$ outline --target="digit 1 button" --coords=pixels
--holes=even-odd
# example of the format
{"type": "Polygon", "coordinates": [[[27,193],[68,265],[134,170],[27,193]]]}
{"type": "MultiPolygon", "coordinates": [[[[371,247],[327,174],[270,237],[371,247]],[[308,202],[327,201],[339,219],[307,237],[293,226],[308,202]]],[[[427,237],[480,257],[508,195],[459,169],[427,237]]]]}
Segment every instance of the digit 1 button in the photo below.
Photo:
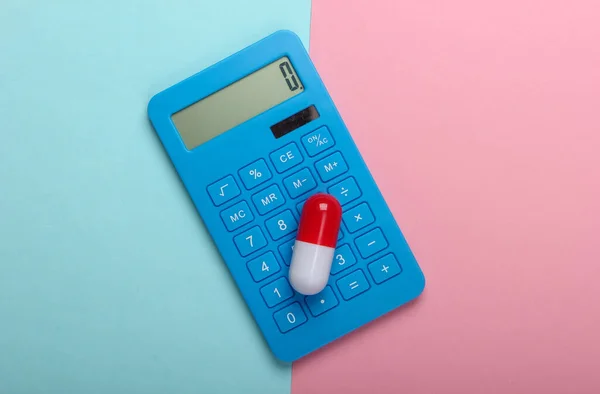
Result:
{"type": "Polygon", "coordinates": [[[282,173],[299,164],[304,160],[296,144],[295,143],[291,143],[287,145],[270,154],[270,158],[274,165],[277,172],[282,173]]]}
{"type": "Polygon", "coordinates": [[[273,316],[276,323],[279,329],[283,334],[298,327],[307,321],[306,315],[299,304],[296,302],[276,312],[273,316]]]}
{"type": "Polygon", "coordinates": [[[251,189],[265,182],[270,179],[272,175],[264,159],[260,159],[242,168],[239,172],[240,177],[244,185],[247,189],[251,189]]]}
{"type": "Polygon", "coordinates": [[[249,271],[255,282],[259,282],[272,275],[280,271],[280,266],[272,252],[267,252],[259,257],[254,259],[247,263],[247,267],[249,271]]]}
{"type": "Polygon", "coordinates": [[[267,242],[265,237],[259,227],[255,226],[244,232],[234,237],[234,242],[240,254],[244,257],[266,246],[267,242]]]}
{"type": "Polygon", "coordinates": [[[233,177],[230,175],[208,186],[207,189],[209,195],[215,205],[219,206],[236,197],[241,193],[239,188],[236,182],[233,177]]]}
{"type": "Polygon", "coordinates": [[[244,225],[253,221],[254,217],[245,201],[242,201],[229,208],[222,211],[220,215],[226,227],[230,232],[244,225]]]}
{"type": "Polygon", "coordinates": [[[345,269],[349,267],[354,265],[357,261],[349,246],[345,244],[336,248],[334,255],[334,259],[332,263],[331,271],[331,275],[335,275],[345,269]]]}
{"type": "Polygon", "coordinates": [[[264,223],[273,240],[277,240],[297,230],[298,223],[290,210],[285,210],[279,214],[269,219],[264,223]]]}
{"type": "Polygon", "coordinates": [[[278,279],[261,288],[260,291],[262,295],[264,300],[268,307],[273,307],[288,299],[292,297],[294,293],[286,278],[282,277],[278,279]]]}
{"type": "Polygon", "coordinates": [[[302,142],[309,156],[314,156],[335,145],[335,143],[327,127],[323,126],[314,131],[302,137],[302,142]]]}

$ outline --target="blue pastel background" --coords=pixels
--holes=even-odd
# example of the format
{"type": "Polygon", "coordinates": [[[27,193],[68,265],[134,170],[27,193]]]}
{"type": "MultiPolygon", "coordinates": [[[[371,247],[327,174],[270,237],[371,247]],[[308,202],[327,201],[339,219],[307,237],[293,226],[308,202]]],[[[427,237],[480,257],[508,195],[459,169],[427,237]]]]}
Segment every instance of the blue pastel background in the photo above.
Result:
{"type": "Polygon", "coordinates": [[[152,95],[280,28],[295,31],[309,48],[310,0],[279,1],[275,0],[168,1],[106,0],[81,1],[5,0],[0,3],[0,393],[286,393],[290,390],[291,368],[273,359],[148,121],[145,106],[152,95]]]}

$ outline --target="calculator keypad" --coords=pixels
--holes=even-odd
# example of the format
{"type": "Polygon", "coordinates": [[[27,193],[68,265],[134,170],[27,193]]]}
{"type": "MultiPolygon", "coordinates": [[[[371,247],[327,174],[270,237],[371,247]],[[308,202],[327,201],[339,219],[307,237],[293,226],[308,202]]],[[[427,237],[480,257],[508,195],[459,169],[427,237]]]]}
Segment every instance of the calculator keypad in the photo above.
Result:
{"type": "Polygon", "coordinates": [[[260,293],[266,308],[273,308],[273,319],[281,333],[286,333],[299,327],[310,319],[317,319],[345,302],[351,302],[356,297],[402,273],[402,268],[393,254],[384,252],[390,246],[382,230],[375,225],[377,219],[363,195],[360,185],[350,171],[342,152],[329,149],[336,145],[329,128],[323,126],[305,134],[296,142],[291,142],[274,151],[265,159],[259,158],[237,171],[238,180],[231,174],[208,186],[207,190],[214,204],[220,207],[220,215],[226,230],[232,232],[233,241],[246,266],[249,277],[256,283],[256,291],[260,293]],[[322,190],[336,197],[343,207],[342,223],[332,264],[330,284],[318,294],[300,298],[290,285],[286,274],[291,261],[299,219],[306,199],[316,190],[322,190]],[[240,198],[242,191],[240,185],[248,191],[240,198]]]}

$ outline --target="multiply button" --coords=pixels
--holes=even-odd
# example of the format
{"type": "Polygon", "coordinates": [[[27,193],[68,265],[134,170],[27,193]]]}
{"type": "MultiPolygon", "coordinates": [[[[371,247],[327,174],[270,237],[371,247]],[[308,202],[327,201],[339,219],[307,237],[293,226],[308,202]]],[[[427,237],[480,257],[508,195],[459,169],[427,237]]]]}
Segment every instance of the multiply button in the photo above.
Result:
{"type": "Polygon", "coordinates": [[[375,283],[380,284],[397,275],[401,273],[402,269],[398,263],[396,259],[393,254],[389,254],[373,262],[368,265],[368,268],[375,283]]]}
{"type": "Polygon", "coordinates": [[[207,191],[213,202],[217,207],[236,197],[241,193],[239,188],[233,177],[230,175],[208,186],[207,191]]]}
{"type": "Polygon", "coordinates": [[[363,258],[367,258],[384,249],[388,247],[388,243],[382,232],[378,227],[365,234],[355,239],[356,246],[360,254],[363,258]]]}
{"type": "Polygon", "coordinates": [[[344,277],[340,279],[336,282],[338,288],[342,296],[346,300],[348,300],[355,297],[360,294],[368,290],[370,286],[363,272],[359,269],[344,277]]]}
{"type": "Polygon", "coordinates": [[[296,144],[295,143],[291,143],[287,145],[270,154],[270,158],[274,165],[277,172],[282,173],[299,164],[304,160],[296,144]]]}
{"type": "Polygon", "coordinates": [[[226,209],[221,212],[221,217],[226,227],[230,232],[244,225],[253,221],[254,217],[245,201],[242,201],[227,209],[226,209]]]}
{"type": "Polygon", "coordinates": [[[323,126],[314,131],[302,137],[302,142],[309,156],[314,156],[333,146],[335,143],[327,127],[323,126]]]}
{"type": "Polygon", "coordinates": [[[353,233],[369,225],[375,221],[374,216],[367,203],[362,203],[357,206],[347,211],[343,215],[343,220],[349,232],[353,233]]]}
{"type": "Polygon", "coordinates": [[[323,182],[326,182],[348,171],[348,167],[342,156],[340,152],[337,152],[315,163],[315,167],[319,175],[323,182]]]}
{"type": "Polygon", "coordinates": [[[242,181],[244,185],[247,189],[251,189],[265,182],[270,179],[272,175],[264,159],[260,159],[256,161],[239,170],[239,174],[242,181]]]}

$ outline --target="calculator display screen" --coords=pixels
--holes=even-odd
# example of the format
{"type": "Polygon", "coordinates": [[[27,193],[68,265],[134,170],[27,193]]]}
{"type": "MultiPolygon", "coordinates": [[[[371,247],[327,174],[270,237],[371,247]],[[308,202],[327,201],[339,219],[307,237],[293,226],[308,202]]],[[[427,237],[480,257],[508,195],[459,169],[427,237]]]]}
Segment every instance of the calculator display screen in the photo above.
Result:
{"type": "Polygon", "coordinates": [[[283,57],[264,67],[172,115],[173,122],[186,146],[190,150],[238,125],[302,92],[304,88],[288,57],[283,57]]]}

